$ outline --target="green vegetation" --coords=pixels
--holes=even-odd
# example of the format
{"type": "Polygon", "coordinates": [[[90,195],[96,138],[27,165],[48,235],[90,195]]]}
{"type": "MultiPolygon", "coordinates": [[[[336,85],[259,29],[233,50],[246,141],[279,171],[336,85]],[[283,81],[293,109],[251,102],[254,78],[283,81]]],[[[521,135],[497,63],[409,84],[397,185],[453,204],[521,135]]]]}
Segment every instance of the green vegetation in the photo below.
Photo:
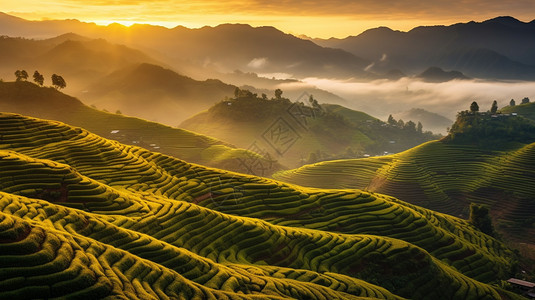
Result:
{"type": "Polygon", "coordinates": [[[395,299],[514,299],[518,297],[498,287],[499,281],[509,277],[515,255],[499,241],[479,231],[467,221],[421,208],[388,196],[357,190],[329,190],[305,188],[267,179],[194,165],[168,156],[102,138],[77,127],[11,114],[0,114],[0,233],[0,298],[109,298],[150,299],[160,298],[265,299],[295,298],[302,299],[358,299],[362,298],[395,299]]]}
{"type": "Polygon", "coordinates": [[[483,232],[489,235],[494,236],[495,234],[491,219],[489,213],[489,209],[485,206],[472,203],[470,206],[470,213],[469,222],[477,228],[483,232]]]}
{"type": "MultiPolygon", "coordinates": [[[[520,116],[502,114],[492,115],[485,113],[464,111],[460,113],[448,136],[440,141],[429,142],[401,153],[388,156],[361,159],[324,162],[274,174],[274,178],[288,182],[305,186],[323,188],[358,188],[391,195],[405,201],[444,213],[468,219],[470,203],[483,204],[489,208],[491,217],[497,232],[509,241],[535,245],[535,202],[533,198],[535,194],[535,126],[532,121],[520,116]]],[[[481,222],[472,220],[482,231],[491,234],[493,230],[481,222]]]]}
{"type": "Polygon", "coordinates": [[[482,148],[506,148],[512,143],[530,143],[535,141],[535,122],[517,115],[503,114],[479,113],[477,103],[473,102],[471,106],[471,111],[463,111],[458,114],[456,122],[453,124],[449,134],[443,141],[460,144],[472,144],[480,146],[482,148]]]}
{"type": "Polygon", "coordinates": [[[210,137],[148,121],[142,119],[104,112],[84,105],[77,99],[66,95],[52,88],[43,88],[29,82],[0,82],[0,111],[19,113],[41,118],[57,120],[76,126],[86,128],[101,136],[125,143],[143,147],[195,163],[246,173],[251,173],[240,161],[244,161],[253,157],[256,161],[263,162],[271,168],[265,172],[270,173],[281,168],[279,164],[266,159],[255,153],[242,149],[237,149],[229,144],[210,137]],[[211,156],[214,152],[218,156],[211,156]]]}
{"type": "Polygon", "coordinates": [[[518,115],[516,116],[521,116],[529,119],[535,121],[535,103],[528,103],[524,104],[518,105],[513,105],[502,108],[500,111],[503,114],[510,114],[515,113],[518,115]]]}
{"type": "Polygon", "coordinates": [[[392,126],[364,113],[351,110],[338,105],[320,104],[312,95],[300,102],[292,102],[283,96],[282,90],[276,90],[273,98],[261,97],[247,90],[235,88],[234,98],[228,98],[207,110],[192,117],[181,123],[180,127],[219,138],[241,147],[246,148],[255,143],[280,161],[285,166],[298,166],[311,161],[307,158],[314,157],[319,161],[346,158],[362,157],[367,154],[380,154],[398,152],[439,137],[429,132],[418,132],[415,122],[407,122],[408,126],[392,126]]]}

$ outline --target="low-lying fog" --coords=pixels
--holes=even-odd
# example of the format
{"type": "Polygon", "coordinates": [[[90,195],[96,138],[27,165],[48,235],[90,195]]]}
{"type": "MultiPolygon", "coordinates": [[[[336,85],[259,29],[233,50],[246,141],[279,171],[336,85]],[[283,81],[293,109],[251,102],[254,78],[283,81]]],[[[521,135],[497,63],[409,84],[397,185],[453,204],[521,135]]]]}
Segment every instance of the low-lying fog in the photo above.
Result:
{"type": "Polygon", "coordinates": [[[369,82],[359,82],[348,80],[344,81],[318,78],[306,78],[300,83],[286,83],[281,85],[281,90],[299,87],[312,86],[332,92],[346,99],[348,103],[340,103],[350,108],[366,112],[384,120],[391,114],[406,111],[412,108],[422,108],[437,113],[454,120],[458,111],[468,109],[471,101],[477,101],[481,111],[489,110],[493,100],[497,100],[499,109],[509,105],[510,99],[515,99],[516,104],[520,104],[522,98],[527,97],[531,99],[535,99],[535,82],[517,82],[470,80],[456,80],[440,83],[431,83],[409,78],[403,78],[396,81],[384,80],[369,82]]]}

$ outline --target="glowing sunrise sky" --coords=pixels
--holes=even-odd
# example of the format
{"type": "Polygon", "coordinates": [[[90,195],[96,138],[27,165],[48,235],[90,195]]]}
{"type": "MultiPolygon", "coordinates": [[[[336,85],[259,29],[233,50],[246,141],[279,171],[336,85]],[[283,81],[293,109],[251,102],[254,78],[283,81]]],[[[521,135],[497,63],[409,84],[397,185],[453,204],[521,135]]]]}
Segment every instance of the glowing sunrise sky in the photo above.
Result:
{"type": "Polygon", "coordinates": [[[313,37],[344,37],[358,34],[366,29],[381,26],[387,26],[396,30],[408,30],[419,25],[449,25],[454,23],[472,21],[481,21],[495,17],[508,15],[527,22],[535,19],[535,0],[462,0],[452,1],[436,0],[432,1],[406,0],[301,0],[294,1],[284,0],[266,1],[262,0],[196,1],[174,0],[96,0],[92,1],[80,0],[0,0],[0,11],[9,14],[31,20],[54,19],[73,19],[100,24],[116,22],[127,25],[135,23],[145,23],[173,27],[180,25],[191,27],[213,26],[224,23],[246,23],[256,26],[274,26],[283,31],[297,35],[304,34],[313,37]]]}

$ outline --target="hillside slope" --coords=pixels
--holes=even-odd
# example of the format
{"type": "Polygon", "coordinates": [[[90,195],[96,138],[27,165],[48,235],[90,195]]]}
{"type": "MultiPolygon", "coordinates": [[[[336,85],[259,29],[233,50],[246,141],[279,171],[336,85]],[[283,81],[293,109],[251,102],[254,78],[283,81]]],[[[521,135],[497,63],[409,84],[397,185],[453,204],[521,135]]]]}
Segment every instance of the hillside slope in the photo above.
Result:
{"type": "Polygon", "coordinates": [[[415,122],[422,122],[424,130],[429,130],[435,133],[447,134],[447,129],[455,122],[439,114],[435,113],[419,108],[412,108],[410,110],[398,113],[393,114],[394,119],[411,120],[415,122]]]}
{"type": "Polygon", "coordinates": [[[31,77],[35,69],[45,76],[45,83],[50,85],[50,76],[55,73],[64,77],[67,83],[67,91],[79,91],[92,82],[116,70],[137,63],[157,63],[154,59],[141,51],[129,48],[123,45],[112,44],[102,39],[90,39],[74,34],[64,34],[56,37],[42,40],[32,40],[2,36],[0,40],[0,78],[6,80],[15,78],[14,72],[19,69],[25,69],[31,77]]]}
{"type": "Polygon", "coordinates": [[[354,190],[330,190],[308,189],[262,178],[210,169],[135,147],[104,139],[79,128],[12,114],[0,114],[0,125],[0,274],[2,298],[69,297],[150,299],[174,297],[178,298],[259,299],[272,298],[347,299],[363,297],[386,299],[405,297],[416,299],[514,299],[518,297],[487,283],[508,277],[513,255],[500,242],[476,230],[465,221],[407,204],[391,197],[354,190]]]}
{"type": "Polygon", "coordinates": [[[535,192],[535,143],[526,142],[535,140],[535,128],[534,124],[519,117],[510,116],[494,117],[481,115],[481,117],[467,116],[462,117],[465,121],[455,123],[449,136],[440,141],[433,141],[394,155],[351,160],[343,160],[324,162],[274,174],[274,178],[288,182],[312,187],[327,188],[358,188],[391,195],[408,202],[448,214],[468,218],[469,206],[471,202],[488,205],[498,231],[511,240],[535,244],[535,200],[533,196],[535,192]]]}
{"type": "Polygon", "coordinates": [[[532,120],[535,121],[535,103],[528,103],[524,104],[521,104],[513,106],[509,106],[503,107],[500,111],[505,114],[516,113],[518,115],[532,120]]]}
{"type": "Polygon", "coordinates": [[[321,105],[311,96],[315,103],[310,102],[309,96],[294,102],[279,95],[279,98],[261,98],[247,90],[240,90],[238,95],[220,102],[209,109],[190,118],[181,123],[180,127],[228,141],[242,148],[255,149],[261,153],[266,153],[286,166],[295,167],[305,163],[343,157],[346,158],[361,157],[368,153],[377,154],[402,151],[437,137],[429,133],[417,132],[416,128],[400,128],[389,125],[364,113],[355,111],[338,105],[321,105]]]}
{"type": "Polygon", "coordinates": [[[243,149],[238,149],[229,144],[213,138],[185,130],[171,127],[137,118],[103,112],[86,106],[77,99],[64,94],[52,88],[43,88],[28,82],[0,82],[0,111],[18,113],[36,117],[61,121],[75,126],[79,126],[107,138],[117,140],[123,143],[140,146],[169,155],[200,164],[246,173],[266,176],[281,167],[278,163],[264,158],[257,154],[243,149]],[[264,166],[262,170],[258,168],[252,168],[250,163],[244,164],[245,161],[254,161],[264,166]]]}
{"type": "Polygon", "coordinates": [[[187,118],[208,108],[228,96],[232,95],[236,87],[217,80],[198,81],[156,65],[142,63],[120,69],[104,77],[88,87],[82,95],[84,102],[113,111],[119,110],[126,114],[140,117],[171,126],[175,126],[187,118]]]}

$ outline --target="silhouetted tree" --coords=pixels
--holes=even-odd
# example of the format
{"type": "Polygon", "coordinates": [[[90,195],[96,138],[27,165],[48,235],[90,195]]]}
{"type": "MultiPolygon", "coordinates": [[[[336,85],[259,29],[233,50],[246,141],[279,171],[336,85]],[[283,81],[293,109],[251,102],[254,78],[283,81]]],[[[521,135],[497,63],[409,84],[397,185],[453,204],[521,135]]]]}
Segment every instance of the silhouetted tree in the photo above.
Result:
{"type": "Polygon", "coordinates": [[[476,204],[471,202],[470,209],[470,213],[469,222],[485,234],[493,236],[495,233],[489,213],[489,209],[485,206],[476,204]]]}
{"type": "Polygon", "coordinates": [[[422,133],[423,131],[423,126],[421,122],[419,121],[417,124],[417,131],[418,133],[422,133]]]}
{"type": "Polygon", "coordinates": [[[66,83],[62,76],[56,75],[58,74],[53,74],[51,78],[52,78],[52,85],[57,89],[62,89],[66,87],[66,83]]]}
{"type": "Polygon", "coordinates": [[[240,88],[236,87],[234,91],[234,95],[236,99],[239,97],[241,89],[240,91],[240,88]]]}
{"type": "Polygon", "coordinates": [[[405,124],[404,128],[409,130],[410,131],[416,131],[416,124],[411,120],[410,120],[405,124]]]}
{"type": "Polygon", "coordinates": [[[498,107],[497,102],[495,99],[492,104],[490,112],[492,113],[490,114],[496,114],[498,107]]]}
{"type": "Polygon", "coordinates": [[[20,81],[27,80],[28,76],[28,73],[24,70],[17,70],[16,73],[15,71],[16,81],[20,81]]]}
{"type": "Polygon", "coordinates": [[[398,127],[400,128],[404,128],[405,124],[403,120],[401,118],[397,123],[398,127]]]}
{"type": "Polygon", "coordinates": [[[393,126],[397,125],[397,121],[395,120],[391,114],[390,114],[387,121],[388,124],[393,126]]]}
{"type": "Polygon", "coordinates": [[[280,89],[276,89],[275,92],[275,98],[277,99],[281,99],[282,97],[283,91],[280,89]]]}
{"type": "Polygon", "coordinates": [[[43,86],[44,82],[44,76],[41,74],[36,70],[33,75],[34,82],[41,86],[43,86]]]}
{"type": "Polygon", "coordinates": [[[262,93],[261,96],[263,100],[267,100],[267,95],[264,93],[262,93]]]}
{"type": "Polygon", "coordinates": [[[511,99],[510,102],[510,106],[515,106],[516,104],[516,103],[514,99],[511,99]]]}
{"type": "Polygon", "coordinates": [[[526,104],[530,102],[530,99],[528,97],[524,97],[526,98],[523,98],[521,104],[526,104]]]}
{"type": "Polygon", "coordinates": [[[475,113],[479,111],[479,106],[476,101],[475,101],[471,103],[470,107],[470,111],[473,113],[475,113]]]}

